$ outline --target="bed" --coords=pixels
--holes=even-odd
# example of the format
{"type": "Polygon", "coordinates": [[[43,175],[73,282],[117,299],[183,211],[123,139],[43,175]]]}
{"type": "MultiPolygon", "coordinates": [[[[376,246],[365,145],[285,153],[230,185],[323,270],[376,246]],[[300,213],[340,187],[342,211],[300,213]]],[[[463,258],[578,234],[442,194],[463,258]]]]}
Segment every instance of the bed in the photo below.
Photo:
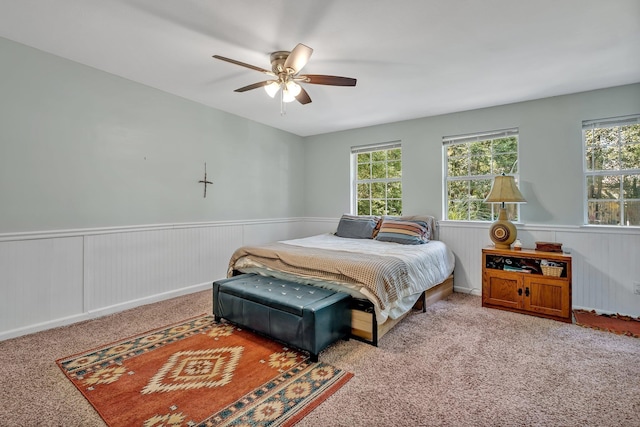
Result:
{"type": "Polygon", "coordinates": [[[353,297],[352,314],[352,336],[374,344],[414,307],[425,309],[429,305],[453,293],[454,255],[444,243],[436,239],[435,220],[427,216],[395,217],[381,217],[342,215],[336,232],[254,246],[245,246],[236,250],[230,259],[228,276],[246,273],[254,273],[349,293],[353,297]]]}

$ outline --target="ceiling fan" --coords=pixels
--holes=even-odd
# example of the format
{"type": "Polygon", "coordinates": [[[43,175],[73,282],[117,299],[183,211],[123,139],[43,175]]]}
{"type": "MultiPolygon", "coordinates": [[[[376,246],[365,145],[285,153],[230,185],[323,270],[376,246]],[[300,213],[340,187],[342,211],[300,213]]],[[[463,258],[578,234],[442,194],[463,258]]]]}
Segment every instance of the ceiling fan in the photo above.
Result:
{"type": "Polygon", "coordinates": [[[232,59],[217,55],[213,55],[214,58],[254,70],[275,77],[273,79],[260,82],[236,89],[235,92],[243,92],[261,87],[265,88],[266,92],[273,98],[280,90],[281,98],[281,113],[284,114],[284,104],[296,100],[304,105],[311,102],[310,96],[300,83],[340,86],[356,86],[356,79],[352,78],[336,76],[311,74],[299,74],[301,70],[307,63],[314,49],[299,43],[292,51],[278,51],[271,53],[270,58],[272,68],[270,72],[266,69],[232,59]]]}

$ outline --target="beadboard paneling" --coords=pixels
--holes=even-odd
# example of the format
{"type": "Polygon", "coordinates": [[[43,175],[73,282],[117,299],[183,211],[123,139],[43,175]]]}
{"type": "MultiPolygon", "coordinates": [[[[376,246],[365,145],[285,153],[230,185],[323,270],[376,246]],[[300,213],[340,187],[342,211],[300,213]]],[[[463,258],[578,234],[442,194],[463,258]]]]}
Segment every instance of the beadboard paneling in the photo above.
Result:
{"type": "Polygon", "coordinates": [[[52,239],[36,240],[0,241],[0,287],[2,294],[0,301],[0,339],[3,339],[3,332],[14,330],[16,336],[24,333],[22,328],[43,325],[54,319],[69,319],[83,311],[83,237],[66,237],[52,239]]]}
{"type": "Polygon", "coordinates": [[[640,295],[634,294],[633,281],[640,281],[640,233],[628,234],[617,232],[608,232],[604,231],[588,232],[558,231],[557,236],[557,241],[562,242],[571,252],[573,260],[573,304],[574,308],[592,309],[604,313],[612,314],[617,313],[640,317],[640,295]]]}
{"type": "MultiPolygon", "coordinates": [[[[103,315],[140,305],[208,288],[214,280],[225,277],[229,259],[233,251],[240,246],[294,238],[334,231],[338,222],[338,218],[297,218],[291,219],[147,226],[118,228],[5,234],[0,236],[0,340],[103,315]]],[[[533,247],[536,240],[561,242],[573,255],[573,307],[640,317],[640,296],[633,294],[633,282],[640,280],[640,230],[579,227],[518,226],[519,236],[525,247],[533,247]]],[[[487,224],[444,222],[439,227],[439,238],[449,245],[456,257],[455,290],[481,295],[481,249],[490,244],[487,224]]]]}
{"type": "Polygon", "coordinates": [[[154,295],[166,294],[176,290],[209,283],[226,275],[226,267],[231,251],[242,244],[242,226],[237,226],[182,228],[163,230],[139,231],[86,236],[85,249],[85,300],[86,308],[89,312],[138,300],[154,295]]]}
{"type": "Polygon", "coordinates": [[[304,236],[304,223],[296,221],[282,222],[273,221],[266,228],[264,224],[248,224],[243,227],[243,239],[246,245],[254,245],[272,242],[280,240],[284,240],[296,238],[304,236]]]}
{"type": "Polygon", "coordinates": [[[0,282],[3,294],[0,300],[0,340],[84,320],[191,292],[209,288],[214,280],[226,277],[228,262],[234,250],[244,245],[304,236],[304,222],[299,219],[277,219],[234,222],[156,225],[134,227],[0,234],[0,282]]]}
{"type": "Polygon", "coordinates": [[[481,249],[491,243],[488,233],[488,228],[478,227],[472,227],[461,225],[456,227],[453,226],[439,227],[439,239],[447,244],[455,255],[456,259],[454,274],[454,290],[458,292],[471,293],[475,295],[481,295],[481,249]]]}
{"type": "Polygon", "coordinates": [[[334,233],[337,229],[339,218],[314,218],[310,217],[305,219],[304,224],[305,225],[300,235],[309,236],[327,233],[334,233]]]}

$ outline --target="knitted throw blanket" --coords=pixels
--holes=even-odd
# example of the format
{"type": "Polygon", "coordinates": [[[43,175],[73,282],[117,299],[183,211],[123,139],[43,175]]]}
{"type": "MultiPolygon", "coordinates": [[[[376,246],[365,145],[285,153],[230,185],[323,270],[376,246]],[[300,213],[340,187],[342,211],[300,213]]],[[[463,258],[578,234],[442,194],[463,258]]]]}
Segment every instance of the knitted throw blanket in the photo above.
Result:
{"type": "Polygon", "coordinates": [[[232,275],[236,261],[244,257],[248,257],[252,260],[268,268],[308,278],[359,285],[365,287],[377,298],[381,308],[385,309],[389,303],[397,300],[398,296],[402,291],[410,286],[407,264],[403,261],[395,257],[295,246],[282,243],[271,243],[258,246],[247,246],[237,249],[230,259],[228,275],[232,275]]]}

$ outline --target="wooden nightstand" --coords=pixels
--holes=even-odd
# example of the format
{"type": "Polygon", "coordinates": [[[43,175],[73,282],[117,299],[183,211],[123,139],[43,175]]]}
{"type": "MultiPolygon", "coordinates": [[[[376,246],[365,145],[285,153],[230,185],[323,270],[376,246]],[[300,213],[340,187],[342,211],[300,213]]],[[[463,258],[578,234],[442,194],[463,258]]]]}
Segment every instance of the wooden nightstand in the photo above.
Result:
{"type": "Polygon", "coordinates": [[[560,253],[527,250],[497,249],[490,247],[482,250],[482,306],[534,315],[571,323],[572,319],[571,286],[571,256],[560,253]],[[545,268],[548,266],[555,266],[558,268],[545,268]]]}

